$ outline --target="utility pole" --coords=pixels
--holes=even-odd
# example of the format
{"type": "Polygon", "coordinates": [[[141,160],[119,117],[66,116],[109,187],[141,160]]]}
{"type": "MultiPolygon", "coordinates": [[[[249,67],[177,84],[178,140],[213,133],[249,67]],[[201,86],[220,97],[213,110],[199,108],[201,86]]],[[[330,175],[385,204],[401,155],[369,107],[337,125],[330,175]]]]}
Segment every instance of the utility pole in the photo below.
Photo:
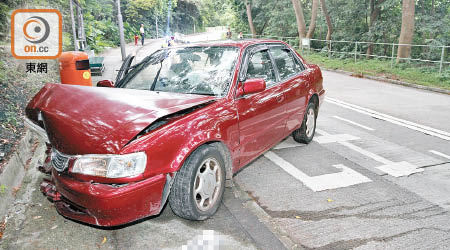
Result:
{"type": "Polygon", "coordinates": [[[156,39],[158,39],[158,18],[156,15],[156,39]]]}
{"type": "Polygon", "coordinates": [[[170,36],[170,19],[171,15],[172,1],[170,0],[168,2],[168,8],[167,23],[166,32],[166,36],[170,36]]]}
{"type": "Polygon", "coordinates": [[[125,60],[126,56],[125,45],[124,33],[123,22],[120,7],[120,0],[116,0],[117,8],[117,15],[119,30],[120,39],[121,53],[122,57],[122,61],[125,60]]]}
{"type": "Polygon", "coordinates": [[[193,23],[193,33],[195,34],[196,29],[195,18],[193,16],[189,15],[188,16],[192,19],[193,23]]]}
{"type": "Polygon", "coordinates": [[[72,0],[70,0],[70,10],[71,18],[72,30],[74,46],[75,51],[76,51],[80,50],[78,48],[77,35],[75,26],[75,22],[73,10],[73,4],[72,0]]]}

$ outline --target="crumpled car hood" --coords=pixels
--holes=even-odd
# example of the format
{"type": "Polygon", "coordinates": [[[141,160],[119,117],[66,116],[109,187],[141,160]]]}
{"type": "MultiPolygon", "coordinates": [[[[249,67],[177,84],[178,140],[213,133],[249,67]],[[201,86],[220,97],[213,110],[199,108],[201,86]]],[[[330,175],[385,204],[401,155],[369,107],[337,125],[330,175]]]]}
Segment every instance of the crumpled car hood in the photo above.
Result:
{"type": "Polygon", "coordinates": [[[72,155],[81,154],[99,154],[116,153],[146,127],[159,118],[164,116],[214,100],[216,97],[198,95],[169,93],[127,89],[103,88],[56,84],[46,84],[30,102],[26,108],[26,116],[34,122],[44,126],[53,147],[66,154],[72,155]]]}

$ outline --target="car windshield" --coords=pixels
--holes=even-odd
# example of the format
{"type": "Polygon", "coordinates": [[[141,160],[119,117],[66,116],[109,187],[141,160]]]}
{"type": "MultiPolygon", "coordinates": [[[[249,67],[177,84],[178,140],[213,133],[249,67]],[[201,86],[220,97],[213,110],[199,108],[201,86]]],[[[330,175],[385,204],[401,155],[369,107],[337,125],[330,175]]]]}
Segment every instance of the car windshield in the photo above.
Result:
{"type": "Polygon", "coordinates": [[[227,46],[221,47],[193,47],[166,49],[158,51],[145,59],[134,67],[134,69],[127,74],[120,83],[120,87],[125,88],[155,91],[220,96],[225,95],[232,78],[232,75],[238,53],[238,48],[227,46]]]}

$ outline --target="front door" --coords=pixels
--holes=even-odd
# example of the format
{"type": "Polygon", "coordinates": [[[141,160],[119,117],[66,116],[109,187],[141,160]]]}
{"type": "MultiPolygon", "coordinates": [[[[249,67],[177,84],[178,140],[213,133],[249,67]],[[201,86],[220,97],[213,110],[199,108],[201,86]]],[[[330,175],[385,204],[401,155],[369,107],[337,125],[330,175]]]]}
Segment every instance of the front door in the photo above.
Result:
{"type": "Polygon", "coordinates": [[[240,97],[236,100],[239,118],[240,148],[240,167],[246,164],[264,151],[271,147],[276,143],[283,138],[286,120],[285,103],[285,96],[282,88],[278,83],[278,78],[275,72],[272,59],[267,49],[250,53],[247,62],[245,79],[260,78],[264,78],[266,82],[266,89],[261,92],[240,97]]]}

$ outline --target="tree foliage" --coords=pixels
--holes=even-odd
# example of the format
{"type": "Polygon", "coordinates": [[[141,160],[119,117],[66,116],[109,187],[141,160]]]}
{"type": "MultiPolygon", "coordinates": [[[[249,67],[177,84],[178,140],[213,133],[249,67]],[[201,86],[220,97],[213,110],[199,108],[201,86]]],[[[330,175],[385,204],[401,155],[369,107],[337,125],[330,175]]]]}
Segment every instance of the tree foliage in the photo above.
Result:
{"type": "MultiPolygon", "coordinates": [[[[377,19],[374,23],[373,29],[369,29],[371,11],[370,0],[325,0],[335,29],[333,35],[335,40],[359,40],[379,42],[396,42],[399,36],[401,25],[402,2],[398,0],[373,0],[380,9],[377,19]]],[[[279,0],[275,1],[265,0],[251,0],[253,18],[258,34],[263,35],[290,36],[297,36],[297,29],[295,21],[295,15],[291,0],[279,0]]],[[[416,20],[418,24],[415,30],[417,38],[414,42],[424,42],[428,39],[435,39],[442,43],[448,44],[450,40],[449,12],[450,4],[449,0],[416,0],[416,20]]],[[[229,3],[237,19],[232,24],[233,28],[249,33],[245,11],[244,1],[236,0],[221,0],[229,3]]],[[[325,39],[327,30],[326,21],[323,13],[319,11],[314,38],[325,39]]],[[[312,0],[298,0],[302,4],[306,26],[310,27],[312,0]]]]}
{"type": "MultiPolygon", "coordinates": [[[[126,41],[130,42],[134,39],[134,35],[139,33],[140,24],[144,24],[146,37],[151,38],[156,37],[156,22],[158,22],[158,36],[173,35],[174,32],[187,33],[193,32],[195,25],[197,31],[202,31],[205,27],[219,25],[233,18],[233,16],[224,15],[222,8],[227,7],[212,0],[120,0],[126,41]],[[171,2],[170,29],[172,34],[165,34],[168,16],[169,1],[171,2]]],[[[116,0],[78,0],[82,7],[85,26],[86,39],[89,46],[99,52],[106,47],[118,46],[120,44],[118,32],[117,17],[116,0]]],[[[7,41],[9,37],[10,21],[9,20],[12,10],[22,8],[53,8],[57,9],[62,13],[63,19],[63,42],[64,50],[73,50],[73,43],[69,4],[69,0],[5,0],[0,3],[0,40],[7,41]]],[[[231,9],[228,13],[232,13],[231,9]]]]}
{"type": "MultiPolygon", "coordinates": [[[[333,29],[332,40],[359,41],[370,42],[366,44],[359,44],[358,50],[363,53],[367,52],[382,55],[390,55],[393,45],[371,45],[371,43],[398,43],[402,24],[402,0],[321,0],[327,7],[333,29]]],[[[450,0],[415,0],[415,26],[412,44],[450,45],[450,0]]],[[[253,19],[257,34],[262,36],[299,37],[293,5],[293,0],[279,0],[275,1],[263,0],[247,0],[251,2],[253,19]]],[[[245,5],[239,0],[221,0],[230,4],[236,18],[232,25],[235,30],[249,34],[245,5]]],[[[326,20],[322,10],[317,12],[316,26],[312,38],[326,40],[328,28],[326,20]]],[[[420,56],[429,59],[436,60],[440,58],[439,48],[423,48],[413,47],[411,53],[412,57],[420,56]]],[[[313,0],[294,0],[300,2],[307,27],[311,27],[311,20],[313,0]]],[[[350,51],[354,51],[354,44],[335,44],[335,48],[350,51]]],[[[325,46],[325,43],[312,42],[312,47],[325,46]]]]}
{"type": "MultiPolygon", "coordinates": [[[[121,5],[125,31],[125,39],[131,41],[143,22],[147,37],[156,37],[156,20],[158,24],[158,33],[160,37],[165,35],[169,2],[171,1],[171,32],[192,33],[195,25],[196,32],[203,31],[205,27],[219,25],[232,27],[235,34],[239,32],[250,33],[244,0],[121,0],[121,5]]],[[[312,38],[319,39],[326,39],[328,28],[323,12],[322,3],[326,4],[333,28],[332,39],[337,40],[378,42],[389,43],[398,43],[402,19],[402,0],[321,0],[318,8],[315,28],[312,38]],[[372,19],[375,9],[377,13],[376,18],[372,19]]],[[[450,45],[450,0],[415,0],[415,26],[413,44],[450,45]]],[[[292,0],[246,0],[250,3],[255,32],[259,35],[285,37],[298,37],[297,23],[292,0]]],[[[119,41],[116,17],[115,0],[79,0],[83,6],[87,39],[90,46],[98,50],[106,46],[117,46],[119,41]]],[[[69,5],[69,0],[5,0],[0,3],[0,39],[5,40],[9,34],[9,16],[13,9],[30,7],[35,8],[41,7],[58,9],[63,13],[64,21],[64,45],[66,50],[72,47],[69,5]]],[[[301,3],[306,27],[310,27],[313,0],[295,0],[301,3]]],[[[374,53],[381,54],[391,53],[389,46],[373,46],[374,53]]],[[[427,53],[434,58],[439,52],[425,49],[418,51],[413,48],[412,57],[418,53],[427,53]]],[[[369,45],[361,45],[361,51],[367,51],[369,45]]]]}

